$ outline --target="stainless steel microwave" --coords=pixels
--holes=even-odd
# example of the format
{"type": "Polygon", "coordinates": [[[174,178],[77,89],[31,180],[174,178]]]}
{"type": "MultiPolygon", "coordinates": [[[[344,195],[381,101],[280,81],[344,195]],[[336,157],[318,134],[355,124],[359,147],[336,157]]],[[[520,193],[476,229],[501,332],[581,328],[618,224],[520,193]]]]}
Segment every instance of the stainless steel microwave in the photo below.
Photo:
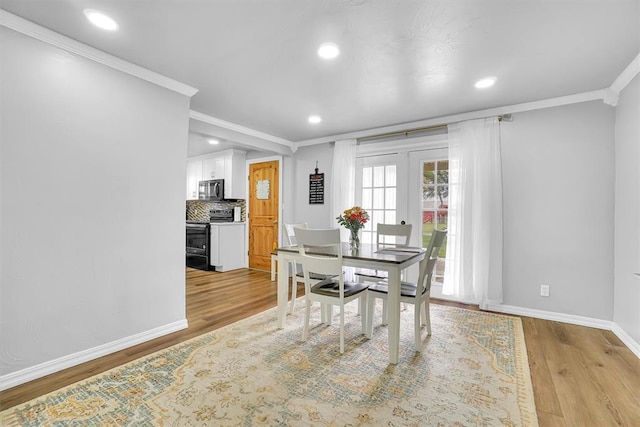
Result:
{"type": "Polygon", "coordinates": [[[224,199],[224,179],[215,179],[213,180],[199,181],[199,200],[220,201],[224,199]]]}

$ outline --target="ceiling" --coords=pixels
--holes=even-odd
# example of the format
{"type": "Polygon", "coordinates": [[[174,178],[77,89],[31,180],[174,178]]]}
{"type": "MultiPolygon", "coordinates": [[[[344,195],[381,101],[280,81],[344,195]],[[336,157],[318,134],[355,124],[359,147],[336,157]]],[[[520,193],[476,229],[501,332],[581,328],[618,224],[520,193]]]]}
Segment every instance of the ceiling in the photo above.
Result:
{"type": "MultiPolygon", "coordinates": [[[[192,111],[285,142],[303,143],[392,125],[575,94],[609,87],[640,51],[640,0],[545,1],[487,0],[451,1],[363,0],[2,0],[2,9],[88,45],[198,89],[191,101],[192,111]],[[86,8],[98,9],[112,16],[121,28],[115,32],[106,32],[91,25],[81,12],[86,8]],[[319,58],[315,52],[322,42],[335,42],[342,53],[332,61],[319,58]],[[475,89],[474,82],[489,75],[498,78],[493,88],[475,89]],[[322,117],[322,123],[311,124],[306,120],[311,113],[322,117]]],[[[196,143],[207,149],[206,139],[216,132],[202,128],[191,130],[190,156],[196,143]]],[[[223,135],[225,143],[242,148],[242,143],[231,134],[223,135]]]]}

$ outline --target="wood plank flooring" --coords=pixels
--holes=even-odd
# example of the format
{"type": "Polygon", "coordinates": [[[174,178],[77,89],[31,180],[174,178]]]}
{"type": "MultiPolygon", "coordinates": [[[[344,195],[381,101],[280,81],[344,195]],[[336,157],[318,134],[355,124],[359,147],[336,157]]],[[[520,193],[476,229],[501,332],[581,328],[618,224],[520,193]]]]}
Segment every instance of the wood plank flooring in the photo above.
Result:
{"type": "MultiPolygon", "coordinates": [[[[640,426],[640,361],[612,332],[544,320],[522,317],[538,417],[540,426],[640,426]]],[[[13,388],[0,393],[0,409],[8,408],[125,363],[260,312],[276,305],[277,282],[271,282],[269,272],[244,269],[224,273],[200,271],[188,268],[186,272],[186,292],[188,328],[183,330],[13,388]]],[[[432,301],[436,303],[458,306],[477,310],[477,307],[442,301],[432,301]]],[[[303,288],[299,285],[298,296],[305,294],[303,288]]]]}

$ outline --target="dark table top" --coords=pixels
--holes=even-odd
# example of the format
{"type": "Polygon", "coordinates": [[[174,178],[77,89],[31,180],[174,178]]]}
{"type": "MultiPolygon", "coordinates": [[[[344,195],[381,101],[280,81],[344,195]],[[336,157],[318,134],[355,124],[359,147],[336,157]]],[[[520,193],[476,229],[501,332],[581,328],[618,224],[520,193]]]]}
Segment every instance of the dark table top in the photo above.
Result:
{"type": "MultiPolygon", "coordinates": [[[[343,258],[357,259],[391,263],[401,263],[416,257],[422,257],[426,249],[418,247],[386,248],[378,249],[377,245],[373,244],[361,243],[357,252],[351,250],[349,243],[342,241],[342,252],[343,258]]],[[[276,248],[277,252],[281,251],[291,253],[299,253],[298,246],[285,246],[276,248]]],[[[308,251],[309,254],[321,255],[328,253],[320,251],[308,251]]]]}

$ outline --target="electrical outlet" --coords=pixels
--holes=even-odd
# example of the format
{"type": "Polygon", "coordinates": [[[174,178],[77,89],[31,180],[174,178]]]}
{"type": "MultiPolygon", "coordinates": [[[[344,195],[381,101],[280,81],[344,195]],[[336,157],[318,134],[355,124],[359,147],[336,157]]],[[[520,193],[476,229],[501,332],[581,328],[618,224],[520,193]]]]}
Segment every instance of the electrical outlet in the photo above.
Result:
{"type": "Polygon", "coordinates": [[[541,286],[540,284],[540,296],[547,297],[551,296],[550,295],[550,287],[551,286],[542,284],[541,286]]]}

